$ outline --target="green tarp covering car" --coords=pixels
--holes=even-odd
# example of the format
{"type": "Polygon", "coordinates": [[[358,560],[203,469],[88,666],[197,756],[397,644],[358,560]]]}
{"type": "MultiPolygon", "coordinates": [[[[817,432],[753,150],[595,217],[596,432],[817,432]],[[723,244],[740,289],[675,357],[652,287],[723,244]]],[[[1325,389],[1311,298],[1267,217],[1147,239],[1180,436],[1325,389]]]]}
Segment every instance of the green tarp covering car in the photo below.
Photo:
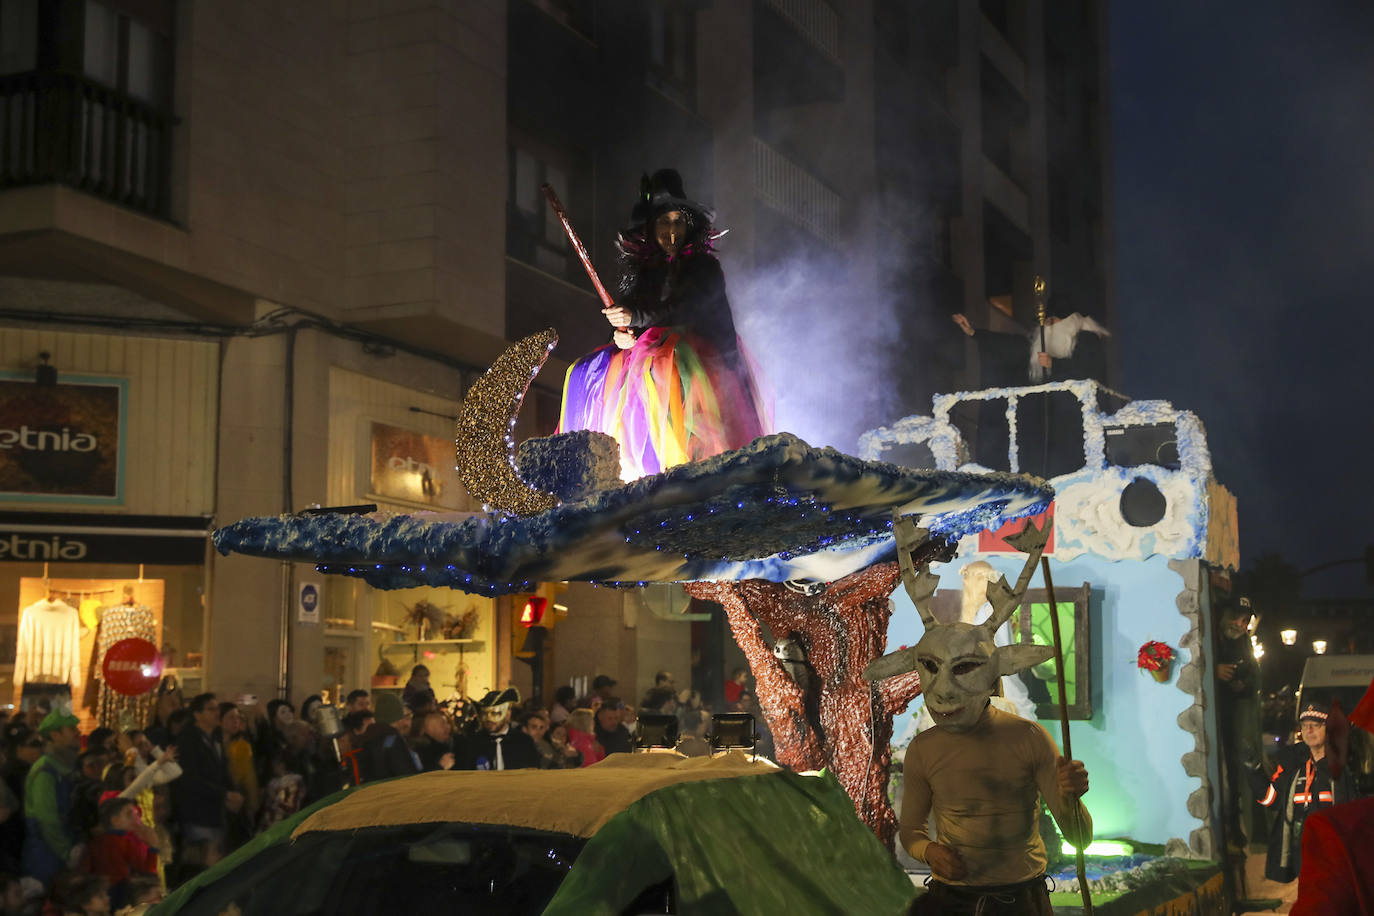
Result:
{"type": "Polygon", "coordinates": [[[832,913],[902,914],[915,896],[912,882],[855,814],[852,802],[832,776],[791,774],[737,753],[716,758],[684,758],[668,754],[614,755],[596,766],[571,771],[438,772],[368,785],[333,797],[274,828],[171,895],[152,914],[272,916],[337,913],[448,912],[560,916],[633,913],[725,914],[832,913]]]}

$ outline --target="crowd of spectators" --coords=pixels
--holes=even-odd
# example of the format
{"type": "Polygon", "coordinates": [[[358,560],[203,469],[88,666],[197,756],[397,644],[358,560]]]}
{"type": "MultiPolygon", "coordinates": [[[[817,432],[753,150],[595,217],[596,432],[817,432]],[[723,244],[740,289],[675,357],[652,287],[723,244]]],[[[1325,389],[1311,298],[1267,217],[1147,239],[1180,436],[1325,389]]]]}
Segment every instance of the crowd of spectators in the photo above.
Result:
{"type": "MultiPolygon", "coordinates": [[[[401,694],[355,690],[334,707],[311,695],[297,707],[279,698],[264,705],[250,695],[227,702],[208,692],[186,700],[176,688],[160,691],[148,727],[123,731],[98,727],[83,736],[78,718],[62,710],[34,709],[0,719],[0,915],[140,913],[164,894],[255,836],[332,793],[367,782],[441,769],[582,768],[636,748],[640,715],[676,716],[682,754],[705,754],[711,713],[694,690],[677,690],[671,674],[663,671],[638,704],[623,702],[611,676],[597,675],[585,697],[566,686],[557,689],[548,705],[522,699],[512,687],[473,701],[438,704],[425,666],[417,664],[401,694]]],[[[750,692],[742,687],[728,709],[758,712],[750,692]]]]}

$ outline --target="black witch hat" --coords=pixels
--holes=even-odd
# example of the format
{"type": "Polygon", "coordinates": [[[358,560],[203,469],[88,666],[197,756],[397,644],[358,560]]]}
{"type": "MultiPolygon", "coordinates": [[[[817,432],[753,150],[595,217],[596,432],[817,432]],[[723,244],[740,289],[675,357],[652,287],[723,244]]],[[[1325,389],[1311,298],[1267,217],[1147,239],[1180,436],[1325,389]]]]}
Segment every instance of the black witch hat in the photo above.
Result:
{"type": "Polygon", "coordinates": [[[715,215],[711,209],[685,196],[681,175],[675,169],[665,168],[657,171],[651,176],[642,175],[640,194],[632,210],[630,225],[640,227],[663,213],[675,210],[687,212],[702,226],[708,226],[714,221],[715,215]]]}

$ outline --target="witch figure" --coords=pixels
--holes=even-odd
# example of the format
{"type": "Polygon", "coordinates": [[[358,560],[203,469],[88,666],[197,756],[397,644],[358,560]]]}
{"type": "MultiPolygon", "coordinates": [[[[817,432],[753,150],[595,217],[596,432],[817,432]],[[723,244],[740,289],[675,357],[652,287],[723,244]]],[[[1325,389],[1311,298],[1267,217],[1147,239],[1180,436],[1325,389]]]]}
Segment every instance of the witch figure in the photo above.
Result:
{"type": "Polygon", "coordinates": [[[632,212],[632,226],[620,234],[616,244],[623,271],[618,302],[602,312],[613,329],[613,341],[576,361],[566,374],[559,431],[592,430],[610,434],[620,444],[622,479],[627,481],[743,446],[769,431],[768,413],[736,333],[720,264],[713,252],[713,212],[685,196],[680,175],[670,168],[642,179],[641,195],[632,212]]]}

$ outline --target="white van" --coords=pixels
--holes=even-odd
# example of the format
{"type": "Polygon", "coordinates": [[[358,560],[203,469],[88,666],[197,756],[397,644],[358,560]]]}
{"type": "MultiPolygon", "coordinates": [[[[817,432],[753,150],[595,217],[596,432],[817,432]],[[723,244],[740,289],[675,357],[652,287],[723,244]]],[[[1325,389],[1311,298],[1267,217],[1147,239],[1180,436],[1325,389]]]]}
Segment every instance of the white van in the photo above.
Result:
{"type": "Polygon", "coordinates": [[[1343,712],[1348,716],[1374,681],[1374,655],[1327,654],[1310,657],[1306,661],[1297,696],[1297,709],[1298,713],[1307,702],[1317,702],[1324,709],[1330,706],[1332,700],[1339,700],[1343,712]]]}
{"type": "MultiPolygon", "coordinates": [[[[1298,693],[1298,711],[1308,702],[1316,702],[1324,709],[1329,707],[1333,700],[1338,700],[1344,713],[1348,716],[1374,682],[1374,655],[1323,655],[1307,659],[1298,693]]],[[[1349,731],[1347,765],[1352,774],[1358,796],[1374,793],[1374,737],[1359,728],[1351,727],[1349,731]]]]}

